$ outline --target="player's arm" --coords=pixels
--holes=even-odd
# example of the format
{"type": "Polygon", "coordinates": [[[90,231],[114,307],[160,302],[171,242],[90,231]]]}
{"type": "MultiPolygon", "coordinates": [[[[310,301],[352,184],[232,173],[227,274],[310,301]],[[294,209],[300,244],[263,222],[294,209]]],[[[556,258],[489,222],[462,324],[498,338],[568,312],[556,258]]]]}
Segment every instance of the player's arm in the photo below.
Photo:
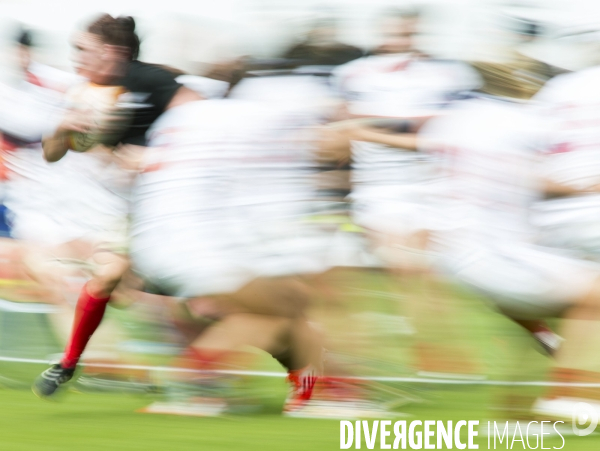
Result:
{"type": "Polygon", "coordinates": [[[184,104],[190,102],[201,100],[204,98],[196,92],[184,86],[180,86],[177,90],[172,98],[168,104],[166,108],[167,110],[184,104]]]}
{"type": "Polygon", "coordinates": [[[126,144],[124,145],[119,145],[112,153],[115,162],[123,169],[127,171],[140,172],[143,167],[143,158],[146,147],[130,144],[126,144]]]}
{"type": "Polygon", "coordinates": [[[417,151],[419,147],[418,135],[415,133],[398,133],[382,131],[383,130],[367,127],[357,127],[350,130],[348,134],[351,140],[371,142],[384,145],[395,148],[406,150],[417,151]]]}
{"type": "Polygon", "coordinates": [[[70,141],[69,137],[72,132],[77,132],[86,133],[91,129],[92,123],[89,115],[78,111],[69,111],[54,132],[54,133],[46,137],[42,140],[43,150],[45,160],[49,162],[56,162],[63,158],[70,148],[70,141]]]}
{"type": "Polygon", "coordinates": [[[351,157],[351,149],[350,140],[346,132],[331,127],[323,126],[316,129],[317,137],[317,159],[320,164],[330,164],[336,166],[342,166],[350,161],[351,157]]]}
{"type": "MultiPolygon", "coordinates": [[[[26,142],[32,143],[39,142],[42,134],[43,126],[48,122],[46,117],[44,117],[35,110],[29,111],[25,114],[21,109],[16,110],[13,108],[2,108],[0,111],[0,130],[1,132],[19,139],[26,142]]],[[[12,106],[11,103],[6,106],[12,106]]]]}
{"type": "Polygon", "coordinates": [[[554,197],[572,196],[577,195],[595,193],[600,193],[600,185],[598,184],[586,187],[575,187],[570,185],[557,182],[548,178],[543,178],[542,181],[544,191],[546,195],[554,197]]]}
{"type": "MultiPolygon", "coordinates": [[[[136,172],[142,169],[142,160],[145,147],[128,144],[118,146],[113,153],[115,160],[119,166],[126,170],[136,172]]],[[[189,102],[202,100],[202,98],[199,94],[192,90],[181,85],[175,92],[175,93],[167,105],[165,110],[171,109],[189,102]]]]}
{"type": "Polygon", "coordinates": [[[337,127],[323,127],[319,130],[320,138],[318,144],[318,158],[321,163],[331,163],[341,165],[348,163],[351,157],[350,141],[364,141],[376,143],[404,150],[417,151],[422,144],[422,139],[415,133],[394,133],[382,131],[378,129],[361,126],[345,129],[341,129],[337,127]]]}
{"type": "Polygon", "coordinates": [[[39,143],[45,131],[52,127],[54,118],[57,110],[50,100],[43,99],[39,96],[34,94],[11,88],[7,86],[0,86],[0,132],[8,136],[27,143],[39,143]]]}
{"type": "Polygon", "coordinates": [[[557,182],[547,178],[542,179],[543,189],[546,195],[553,196],[566,196],[580,194],[580,190],[575,188],[568,185],[557,183],[557,182]]]}
{"type": "Polygon", "coordinates": [[[417,137],[417,133],[426,122],[434,116],[428,116],[410,117],[389,118],[356,118],[331,124],[330,127],[343,134],[348,141],[363,141],[376,143],[399,149],[405,150],[418,151],[419,144],[417,137]],[[385,128],[390,126],[396,128],[400,126],[407,129],[407,132],[401,132],[391,131],[385,128]]]}

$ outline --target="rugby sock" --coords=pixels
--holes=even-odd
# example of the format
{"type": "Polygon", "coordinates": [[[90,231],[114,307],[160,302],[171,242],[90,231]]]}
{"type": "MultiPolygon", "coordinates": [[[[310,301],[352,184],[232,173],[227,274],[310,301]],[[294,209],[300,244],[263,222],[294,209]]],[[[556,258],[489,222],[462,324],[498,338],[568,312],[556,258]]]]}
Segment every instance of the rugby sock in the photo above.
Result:
{"type": "Polygon", "coordinates": [[[237,351],[222,349],[200,349],[189,346],[174,363],[175,367],[190,369],[203,370],[208,371],[222,369],[235,369],[247,367],[255,356],[252,352],[237,351]]]}
{"type": "Polygon", "coordinates": [[[92,335],[98,327],[104,315],[110,297],[96,298],[89,294],[86,284],[83,288],[79,297],[76,307],[71,337],[66,347],[64,356],[61,363],[64,367],[70,368],[75,366],[78,362],[84,350],[92,335]]]}
{"type": "Polygon", "coordinates": [[[285,403],[284,407],[284,411],[291,412],[300,408],[310,401],[316,382],[319,377],[317,372],[312,365],[309,365],[301,370],[297,370],[289,371],[287,379],[292,387],[292,391],[285,403]]]}
{"type": "Polygon", "coordinates": [[[541,320],[525,320],[513,319],[513,321],[520,325],[528,331],[533,334],[547,332],[552,332],[552,331],[545,321],[541,320]]]}

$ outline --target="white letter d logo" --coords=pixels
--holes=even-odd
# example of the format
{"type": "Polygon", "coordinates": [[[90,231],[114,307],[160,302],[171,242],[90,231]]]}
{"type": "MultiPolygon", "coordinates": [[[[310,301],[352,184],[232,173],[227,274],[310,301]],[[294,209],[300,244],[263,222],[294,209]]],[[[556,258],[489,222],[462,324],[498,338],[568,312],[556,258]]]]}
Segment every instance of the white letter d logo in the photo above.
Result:
{"type": "Polygon", "coordinates": [[[598,424],[598,415],[594,407],[587,403],[579,402],[573,407],[572,426],[574,433],[579,436],[586,436],[594,432],[598,424]],[[584,429],[579,429],[579,426],[585,425],[589,421],[590,424],[584,429]]]}

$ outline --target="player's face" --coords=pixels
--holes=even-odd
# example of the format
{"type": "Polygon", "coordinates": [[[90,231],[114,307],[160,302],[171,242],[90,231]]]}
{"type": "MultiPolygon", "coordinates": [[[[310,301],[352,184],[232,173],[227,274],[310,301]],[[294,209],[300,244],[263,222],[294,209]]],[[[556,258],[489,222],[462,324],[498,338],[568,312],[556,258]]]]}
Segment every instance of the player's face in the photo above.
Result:
{"type": "Polygon", "coordinates": [[[82,32],[75,35],[72,43],[74,50],[72,58],[75,70],[78,74],[88,78],[91,82],[102,83],[100,78],[104,78],[103,69],[106,63],[104,60],[104,46],[100,38],[96,35],[90,33],[82,32]]]}
{"type": "Polygon", "coordinates": [[[382,48],[384,48],[387,53],[404,53],[414,50],[414,39],[417,29],[417,19],[407,19],[391,18],[382,22],[381,29],[383,40],[382,48]]]}

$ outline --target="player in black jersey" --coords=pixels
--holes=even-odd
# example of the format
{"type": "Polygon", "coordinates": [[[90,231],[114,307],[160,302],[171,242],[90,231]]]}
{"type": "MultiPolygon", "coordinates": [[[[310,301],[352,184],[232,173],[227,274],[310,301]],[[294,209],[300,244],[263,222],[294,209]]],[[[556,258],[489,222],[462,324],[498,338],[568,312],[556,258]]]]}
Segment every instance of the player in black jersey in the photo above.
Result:
{"type": "MultiPolygon", "coordinates": [[[[164,111],[191,101],[200,100],[200,96],[177,82],[174,75],[164,68],[138,61],[140,41],[135,31],[135,21],[130,17],[115,18],[105,13],[94,21],[83,31],[76,34],[73,44],[75,49],[74,63],[77,73],[88,79],[91,84],[103,86],[122,86],[127,92],[122,98],[122,102],[132,106],[133,117],[122,134],[115,154],[129,152],[137,146],[145,146],[145,133],[152,124],[164,111]]],[[[51,367],[39,376],[33,386],[34,393],[43,398],[53,396],[61,386],[72,378],[77,364],[91,336],[99,326],[112,293],[129,267],[129,262],[125,255],[112,247],[96,246],[92,252],[92,257],[97,267],[91,279],[83,288],[78,300],[72,332],[61,362],[51,367]]],[[[63,158],[70,149],[69,138],[73,132],[88,133],[94,126],[91,117],[76,111],[69,111],[53,135],[43,140],[44,154],[47,161],[55,162],[63,158]]]]}

